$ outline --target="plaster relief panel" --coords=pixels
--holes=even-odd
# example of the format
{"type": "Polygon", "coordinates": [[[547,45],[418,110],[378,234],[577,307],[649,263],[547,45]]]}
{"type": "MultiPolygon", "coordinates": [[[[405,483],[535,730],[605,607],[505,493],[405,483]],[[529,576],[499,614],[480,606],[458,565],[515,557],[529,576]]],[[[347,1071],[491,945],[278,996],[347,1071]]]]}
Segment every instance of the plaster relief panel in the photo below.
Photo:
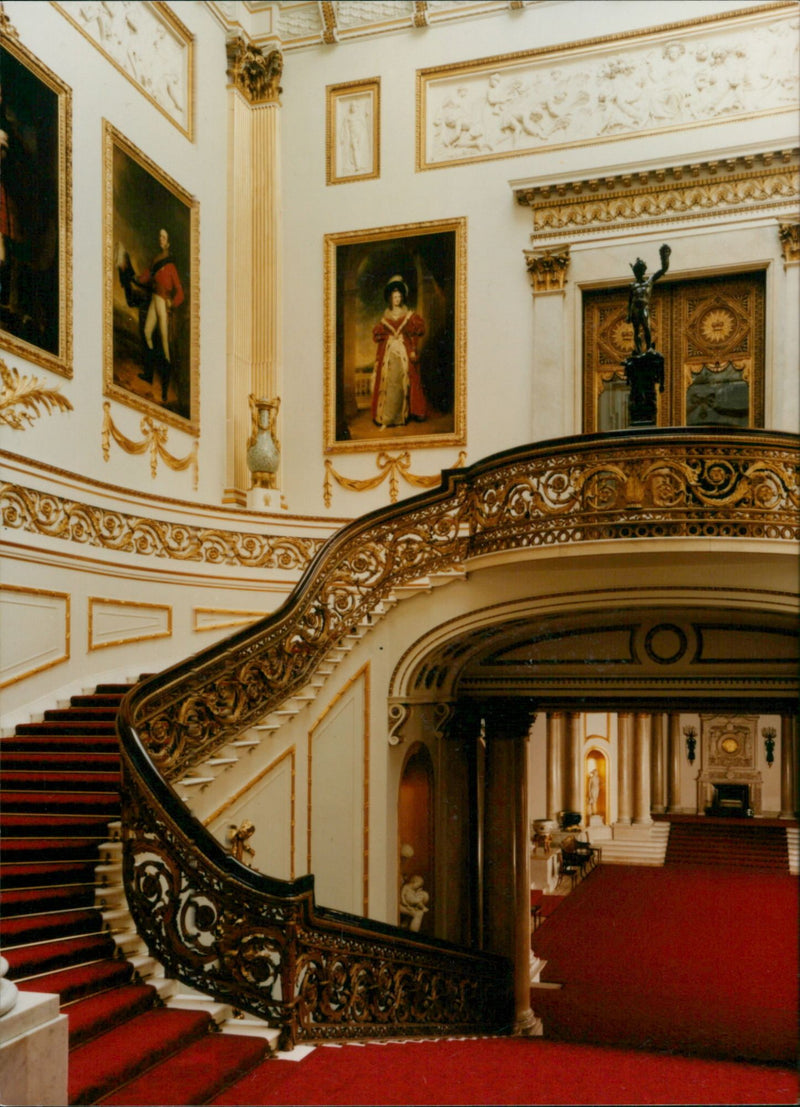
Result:
{"type": "Polygon", "coordinates": [[[70,596],[66,593],[4,585],[0,589],[0,620],[4,629],[0,641],[0,689],[70,659],[70,596]]]}
{"type": "Polygon", "coordinates": [[[650,32],[585,41],[555,50],[545,49],[418,71],[418,168],[493,158],[652,133],[797,109],[798,97],[798,18],[793,4],[741,16],[723,17],[653,28],[650,32]]]}
{"type": "Polygon", "coordinates": [[[53,5],[110,61],[188,137],[192,139],[193,121],[193,36],[165,3],[127,0],[111,3],[100,0],[64,0],[53,5]]]}

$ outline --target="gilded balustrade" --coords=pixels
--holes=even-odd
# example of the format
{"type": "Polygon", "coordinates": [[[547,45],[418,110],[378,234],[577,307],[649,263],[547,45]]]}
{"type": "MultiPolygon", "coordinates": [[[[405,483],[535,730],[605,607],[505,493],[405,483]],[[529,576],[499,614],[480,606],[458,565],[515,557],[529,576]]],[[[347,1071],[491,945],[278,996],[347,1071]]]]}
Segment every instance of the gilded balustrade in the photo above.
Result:
{"type": "Polygon", "coordinates": [[[199,988],[283,1027],[285,1041],[476,1030],[502,1026],[510,1015],[508,962],[441,942],[410,937],[394,927],[315,907],[312,876],[288,883],[270,879],[235,861],[189,813],[168,785],[301,689],[330,649],[370,615],[395,588],[489,552],[603,540],[656,537],[799,540],[798,437],[766,431],[674,430],[577,437],[514,450],[444,474],[441,488],[363,517],[332,537],[318,553],[288,600],[272,616],[138,686],[125,699],[119,723],[123,747],[125,878],[132,913],[149,947],[170,972],[199,988]]]}

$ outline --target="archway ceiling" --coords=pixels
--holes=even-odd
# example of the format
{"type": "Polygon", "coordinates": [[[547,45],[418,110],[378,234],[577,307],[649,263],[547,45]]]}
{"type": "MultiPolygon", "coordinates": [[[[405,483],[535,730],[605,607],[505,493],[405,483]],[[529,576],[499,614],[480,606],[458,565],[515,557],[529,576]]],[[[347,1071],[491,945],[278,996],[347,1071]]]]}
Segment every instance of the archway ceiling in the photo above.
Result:
{"type": "Polygon", "coordinates": [[[441,638],[417,663],[407,686],[411,698],[454,698],[462,696],[532,695],[539,700],[585,698],[595,701],[658,697],[684,700],[696,697],[753,697],[773,700],[797,697],[799,656],[797,620],[785,614],[676,606],[626,610],[615,609],[526,618],[457,630],[444,642],[441,638]]]}

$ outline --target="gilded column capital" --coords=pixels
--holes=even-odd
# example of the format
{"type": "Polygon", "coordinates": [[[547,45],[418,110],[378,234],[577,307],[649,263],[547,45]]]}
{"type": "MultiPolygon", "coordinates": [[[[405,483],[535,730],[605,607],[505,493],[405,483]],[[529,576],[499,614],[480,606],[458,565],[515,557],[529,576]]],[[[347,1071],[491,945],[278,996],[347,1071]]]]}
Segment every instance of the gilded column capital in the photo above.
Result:
{"type": "Polygon", "coordinates": [[[534,294],[564,291],[570,256],[569,246],[563,246],[556,252],[550,249],[523,250],[525,256],[527,269],[531,279],[532,289],[534,294]]]}
{"type": "Polygon", "coordinates": [[[783,254],[785,264],[793,264],[800,263],[800,223],[792,224],[779,224],[779,233],[783,254]]]}
{"type": "Polygon", "coordinates": [[[228,67],[226,72],[232,84],[239,89],[251,104],[278,102],[279,95],[282,90],[279,84],[283,69],[283,57],[279,49],[273,49],[265,54],[262,49],[247,41],[241,33],[228,37],[226,45],[228,67]]]}

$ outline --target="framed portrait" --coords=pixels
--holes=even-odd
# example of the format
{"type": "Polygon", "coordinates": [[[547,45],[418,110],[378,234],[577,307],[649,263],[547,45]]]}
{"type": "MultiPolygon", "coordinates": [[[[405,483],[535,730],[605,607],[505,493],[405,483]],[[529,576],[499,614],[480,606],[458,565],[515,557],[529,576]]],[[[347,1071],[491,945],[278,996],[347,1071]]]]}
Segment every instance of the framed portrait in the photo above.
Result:
{"type": "Polygon", "coordinates": [[[325,235],[325,452],[330,453],[464,444],[465,436],[466,248],[466,218],[325,235]]]}
{"type": "Polygon", "coordinates": [[[0,173],[0,219],[3,251],[0,257],[0,347],[66,377],[72,377],[72,282],[71,139],[71,90],[13,37],[5,34],[0,49],[0,71],[2,75],[2,101],[0,105],[2,169],[0,173]]]}
{"type": "Polygon", "coordinates": [[[328,86],[326,90],[327,96],[326,160],[327,168],[327,184],[337,184],[380,177],[380,78],[371,78],[360,81],[328,86]]]}
{"type": "Polygon", "coordinates": [[[199,203],[106,121],[104,121],[104,291],[104,394],[192,434],[199,434],[199,203]]]}

